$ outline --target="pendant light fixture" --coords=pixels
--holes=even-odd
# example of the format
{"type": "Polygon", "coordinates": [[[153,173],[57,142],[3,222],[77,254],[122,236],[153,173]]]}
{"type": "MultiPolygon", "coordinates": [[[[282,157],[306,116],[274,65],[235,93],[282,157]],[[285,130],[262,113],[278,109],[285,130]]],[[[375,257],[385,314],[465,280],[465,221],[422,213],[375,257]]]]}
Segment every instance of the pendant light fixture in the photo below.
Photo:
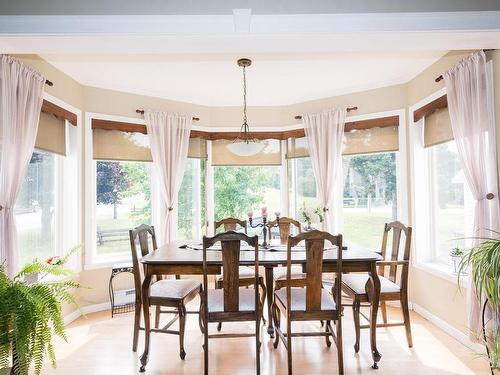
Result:
{"type": "Polygon", "coordinates": [[[252,64],[251,60],[246,58],[242,58],[237,61],[238,66],[242,67],[243,73],[243,122],[238,137],[231,143],[226,146],[233,154],[240,156],[252,156],[261,151],[264,146],[264,144],[252,136],[248,123],[247,116],[247,104],[246,99],[247,95],[246,80],[246,68],[252,64]]]}

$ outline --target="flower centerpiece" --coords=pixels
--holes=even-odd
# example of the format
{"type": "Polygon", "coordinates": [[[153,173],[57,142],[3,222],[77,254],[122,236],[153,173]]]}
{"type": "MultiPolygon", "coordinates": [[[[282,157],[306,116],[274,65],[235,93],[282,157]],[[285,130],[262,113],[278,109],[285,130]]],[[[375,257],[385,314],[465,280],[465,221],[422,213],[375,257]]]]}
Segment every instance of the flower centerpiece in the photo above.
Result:
{"type": "Polygon", "coordinates": [[[322,209],[319,207],[315,208],[307,207],[306,208],[305,203],[302,208],[299,211],[300,219],[306,224],[305,226],[305,230],[308,231],[313,229],[312,224],[315,224],[322,223],[324,218],[322,209]]]}
{"type": "Polygon", "coordinates": [[[27,264],[18,274],[11,278],[7,275],[4,265],[0,263],[0,329],[0,369],[6,369],[10,367],[10,375],[28,375],[32,366],[34,375],[40,375],[45,355],[55,368],[56,362],[52,339],[54,335],[66,339],[64,323],[61,308],[63,302],[78,306],[72,292],[76,288],[81,287],[78,283],[68,278],[73,272],[63,266],[80,247],[76,246],[63,257],[53,257],[41,262],[35,259],[32,263],[27,264]]]}

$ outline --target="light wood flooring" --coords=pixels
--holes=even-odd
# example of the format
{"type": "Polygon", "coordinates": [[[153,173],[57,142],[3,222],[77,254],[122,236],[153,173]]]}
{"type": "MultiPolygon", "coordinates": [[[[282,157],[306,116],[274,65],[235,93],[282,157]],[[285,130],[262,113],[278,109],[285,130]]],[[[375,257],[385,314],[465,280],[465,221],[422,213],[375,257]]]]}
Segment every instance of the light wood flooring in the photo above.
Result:
{"type": "MultiPolygon", "coordinates": [[[[488,365],[484,360],[417,314],[412,313],[414,349],[407,348],[403,327],[378,329],[378,348],[382,355],[379,370],[373,370],[367,330],[362,330],[360,354],[355,354],[353,349],[354,337],[351,311],[347,307],[344,321],[344,352],[345,374],[397,375],[459,375],[480,374],[489,375],[488,365]]],[[[133,313],[118,315],[111,319],[110,311],[88,314],[67,326],[68,343],[58,340],[55,347],[59,366],[55,371],[47,363],[42,374],[92,375],[117,374],[121,375],[138,374],[139,362],[138,358],[143,350],[142,331],[138,353],[131,352],[133,313]]],[[[145,374],[201,374],[203,369],[202,335],[199,330],[196,315],[189,314],[185,342],[187,356],[183,362],[178,356],[178,336],[153,333],[149,362],[145,374]]],[[[213,339],[209,340],[210,362],[210,373],[234,375],[254,374],[255,338],[237,338],[233,339],[213,339]]],[[[327,349],[324,338],[306,338],[293,338],[293,364],[294,374],[337,374],[337,364],[335,346],[327,349]]],[[[282,344],[275,350],[266,332],[262,329],[262,347],[261,364],[262,374],[286,374],[286,351],[282,344]]],[[[251,331],[254,325],[245,323],[223,324],[223,332],[251,331]]],[[[295,328],[321,329],[318,322],[296,324],[295,328]]],[[[400,319],[400,309],[389,308],[389,316],[391,320],[400,319]]],[[[187,310],[194,310],[197,306],[194,300],[187,310]]]]}

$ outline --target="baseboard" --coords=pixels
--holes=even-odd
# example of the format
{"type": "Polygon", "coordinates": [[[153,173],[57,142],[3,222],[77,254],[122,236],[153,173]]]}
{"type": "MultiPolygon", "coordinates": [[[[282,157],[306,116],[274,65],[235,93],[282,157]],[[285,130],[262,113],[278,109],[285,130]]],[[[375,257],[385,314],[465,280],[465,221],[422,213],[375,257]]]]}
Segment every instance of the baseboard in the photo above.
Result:
{"type": "Polygon", "coordinates": [[[64,317],[64,324],[67,325],[84,315],[101,311],[110,310],[110,305],[109,301],[104,303],[90,305],[83,307],[79,310],[76,310],[72,312],[64,317]]]}
{"type": "Polygon", "coordinates": [[[485,349],[483,345],[476,343],[471,342],[468,337],[468,336],[445,321],[438,317],[433,314],[424,308],[415,303],[412,303],[413,310],[452,337],[468,348],[477,353],[484,353],[485,349]]]}

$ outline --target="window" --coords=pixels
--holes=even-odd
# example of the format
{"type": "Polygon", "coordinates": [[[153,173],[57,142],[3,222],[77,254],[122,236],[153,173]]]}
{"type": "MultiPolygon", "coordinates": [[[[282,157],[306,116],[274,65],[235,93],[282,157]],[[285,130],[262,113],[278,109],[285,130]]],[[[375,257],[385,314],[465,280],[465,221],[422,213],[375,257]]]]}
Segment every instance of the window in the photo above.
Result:
{"type": "Polygon", "coordinates": [[[293,217],[301,221],[300,212],[304,207],[314,209],[320,206],[318,196],[317,198],[316,184],[312,164],[311,157],[301,157],[299,158],[293,158],[288,160],[289,197],[290,203],[289,211],[293,217]]]}
{"type": "Polygon", "coordinates": [[[142,224],[151,224],[151,164],[147,162],[107,161],[96,161],[96,206],[95,210],[96,220],[96,237],[97,241],[96,250],[96,255],[106,255],[120,253],[130,253],[128,230],[142,224]]]}
{"type": "Polygon", "coordinates": [[[59,156],[48,152],[34,151],[27,169],[25,180],[15,206],[14,211],[18,235],[18,246],[20,250],[18,262],[19,268],[34,259],[43,260],[57,253],[57,232],[56,227],[59,220],[58,216],[57,185],[58,162],[59,156]]]}
{"type": "Polygon", "coordinates": [[[205,159],[192,158],[188,158],[182,183],[179,191],[178,202],[178,215],[177,219],[178,225],[178,230],[177,237],[180,239],[199,239],[206,233],[205,182],[206,163],[205,159]]]}
{"type": "Polygon", "coordinates": [[[466,238],[471,236],[473,225],[473,212],[474,202],[459,162],[455,141],[453,140],[431,146],[426,148],[427,163],[429,172],[429,209],[430,217],[429,224],[431,247],[430,260],[445,263],[450,263],[449,253],[453,247],[467,248],[468,244],[466,238]]]}
{"type": "Polygon", "coordinates": [[[374,250],[380,250],[384,224],[397,219],[396,152],[360,155],[351,155],[343,157],[344,186],[343,191],[343,207],[344,235],[347,240],[360,246],[374,250]]]}

